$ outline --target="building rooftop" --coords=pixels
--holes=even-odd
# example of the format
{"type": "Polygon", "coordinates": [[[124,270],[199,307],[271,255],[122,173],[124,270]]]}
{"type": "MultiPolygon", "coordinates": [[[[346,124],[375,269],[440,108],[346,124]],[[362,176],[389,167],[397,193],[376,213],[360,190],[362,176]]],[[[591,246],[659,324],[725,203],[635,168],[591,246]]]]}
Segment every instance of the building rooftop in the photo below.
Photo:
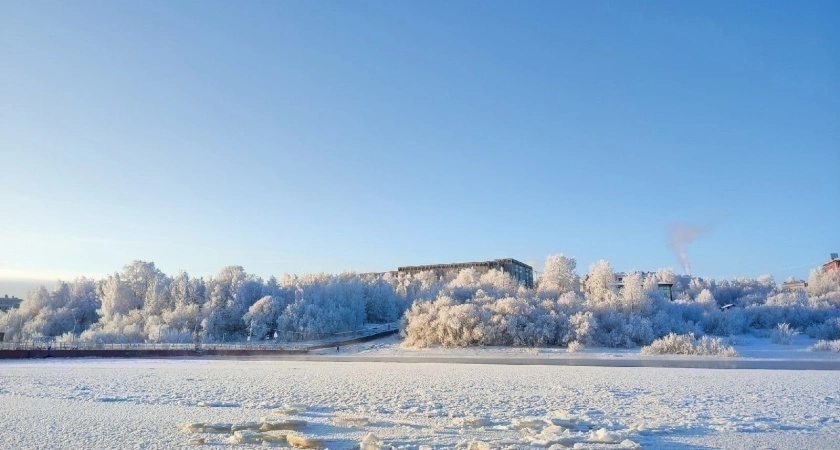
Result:
{"type": "Polygon", "coordinates": [[[0,311],[7,311],[11,309],[18,308],[23,300],[14,296],[10,297],[7,295],[2,296],[4,297],[0,297],[0,311]]]}
{"type": "Polygon", "coordinates": [[[414,271],[431,270],[445,268],[471,267],[480,266],[490,267],[505,264],[512,264],[531,269],[531,266],[512,258],[506,258],[502,259],[497,259],[488,261],[468,262],[437,264],[426,265],[408,266],[399,267],[397,271],[414,271]]]}

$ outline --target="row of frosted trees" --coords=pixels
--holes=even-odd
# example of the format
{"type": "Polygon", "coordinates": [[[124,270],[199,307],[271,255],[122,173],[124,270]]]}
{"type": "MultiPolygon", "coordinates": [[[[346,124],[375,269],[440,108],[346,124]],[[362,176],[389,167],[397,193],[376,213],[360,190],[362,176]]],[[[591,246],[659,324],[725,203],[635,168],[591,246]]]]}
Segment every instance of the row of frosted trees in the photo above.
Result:
{"type": "Polygon", "coordinates": [[[0,315],[0,330],[5,330],[5,340],[24,340],[54,337],[63,342],[73,340],[105,342],[192,342],[197,339],[205,341],[235,341],[247,338],[260,339],[277,336],[289,340],[310,338],[358,329],[368,323],[385,323],[397,320],[405,308],[404,299],[397,295],[395,287],[384,278],[349,274],[334,275],[320,274],[263,279],[247,273],[239,266],[224,267],[217,276],[206,279],[190,277],[185,271],[171,277],[161,272],[151,262],[134,261],[119,272],[97,281],[81,278],[71,282],[59,282],[52,292],[42,287],[28,293],[19,308],[0,315]]]}
{"type": "Polygon", "coordinates": [[[42,338],[104,342],[171,342],[259,340],[263,339],[302,340],[359,329],[370,323],[387,323],[401,318],[406,345],[423,346],[517,345],[522,346],[585,344],[621,347],[644,345],[671,332],[724,335],[739,334],[752,329],[769,329],[782,322],[822,339],[840,339],[840,280],[837,275],[813,271],[806,291],[783,292],[770,277],[719,281],[679,276],[666,269],[651,274],[631,273],[624,275],[622,289],[616,288],[614,271],[606,261],[595,263],[584,277],[577,276],[575,259],[559,255],[549,257],[534,289],[525,289],[499,270],[481,274],[469,268],[440,279],[431,272],[399,277],[344,273],[339,275],[317,274],[261,279],[234,265],[224,268],[214,278],[194,278],[183,272],[168,277],[149,262],[136,261],[102,280],[81,279],[58,283],[52,292],[42,287],[28,293],[19,308],[0,315],[0,329],[9,341],[42,338]],[[674,283],[675,302],[664,298],[657,285],[661,282],[674,283]],[[726,304],[735,305],[724,311],[720,307],[726,304]]]}

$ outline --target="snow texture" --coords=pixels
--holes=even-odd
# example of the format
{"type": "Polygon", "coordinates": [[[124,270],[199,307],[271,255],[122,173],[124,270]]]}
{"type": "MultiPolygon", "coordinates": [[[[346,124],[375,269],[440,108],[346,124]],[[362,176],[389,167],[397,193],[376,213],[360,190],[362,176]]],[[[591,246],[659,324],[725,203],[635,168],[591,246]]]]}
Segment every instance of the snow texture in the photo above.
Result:
{"type": "Polygon", "coordinates": [[[208,448],[319,447],[335,449],[368,448],[434,449],[503,448],[638,448],[661,449],[725,448],[840,448],[840,385],[835,371],[735,370],[588,367],[365,362],[178,360],[55,360],[51,361],[0,361],[0,419],[4,425],[0,449],[56,449],[169,449],[203,441],[208,448]],[[265,431],[263,425],[287,420],[306,423],[296,431],[265,431]],[[296,414],[273,414],[284,404],[303,406],[296,414]],[[237,407],[199,407],[207,398],[237,407]],[[365,418],[350,427],[338,419],[365,418]],[[122,401],[101,402],[101,398],[118,398],[122,401]]]}

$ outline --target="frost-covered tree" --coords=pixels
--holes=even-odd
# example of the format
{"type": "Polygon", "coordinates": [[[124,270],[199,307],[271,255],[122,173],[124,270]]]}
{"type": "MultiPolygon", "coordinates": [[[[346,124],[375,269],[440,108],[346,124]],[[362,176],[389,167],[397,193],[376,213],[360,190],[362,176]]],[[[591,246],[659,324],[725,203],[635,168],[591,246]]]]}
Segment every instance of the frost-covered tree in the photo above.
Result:
{"type": "Polygon", "coordinates": [[[275,329],[277,320],[282,310],[282,303],[275,297],[268,295],[262,298],[252,305],[242,319],[249,328],[249,339],[261,340],[267,336],[271,337],[275,329]]]}
{"type": "Polygon", "coordinates": [[[53,291],[49,291],[43,286],[30,291],[24,298],[19,308],[6,313],[0,313],[0,330],[4,331],[6,340],[24,340],[36,338],[49,338],[68,333],[80,333],[99,319],[96,312],[99,305],[96,295],[95,285],[92,280],[83,277],[70,282],[58,281],[53,291]]]}
{"type": "Polygon", "coordinates": [[[812,270],[809,275],[806,290],[807,294],[812,297],[818,297],[826,295],[830,293],[840,291],[840,272],[827,272],[819,268],[812,270]]]}
{"type": "Polygon", "coordinates": [[[547,257],[545,264],[544,271],[536,281],[536,286],[537,292],[543,295],[556,296],[568,292],[576,292],[579,288],[579,278],[575,272],[576,266],[576,259],[567,257],[562,254],[558,254],[547,257]]]}
{"type": "Polygon", "coordinates": [[[595,308],[614,308],[618,303],[619,299],[615,282],[615,272],[607,261],[601,260],[591,266],[584,282],[584,291],[587,302],[595,308]]]}

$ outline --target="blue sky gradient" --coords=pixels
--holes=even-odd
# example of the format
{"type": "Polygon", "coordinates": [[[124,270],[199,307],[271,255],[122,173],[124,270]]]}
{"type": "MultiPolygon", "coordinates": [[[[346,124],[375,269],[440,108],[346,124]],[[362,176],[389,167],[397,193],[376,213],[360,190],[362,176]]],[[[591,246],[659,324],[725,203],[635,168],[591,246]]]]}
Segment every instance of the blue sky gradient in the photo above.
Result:
{"type": "Polygon", "coordinates": [[[618,270],[682,269],[667,244],[669,224],[683,222],[709,227],[688,249],[694,275],[724,278],[765,274],[802,277],[840,246],[840,3],[831,1],[762,3],[739,1],[683,2],[451,2],[329,1],[235,2],[211,1],[37,2],[0,2],[0,215],[0,292],[22,293],[15,281],[112,273],[133,259],[151,260],[169,274],[183,268],[195,276],[211,275],[224,265],[237,264],[258,275],[345,270],[380,271],[403,265],[510,257],[537,264],[558,251],[577,257],[582,272],[597,259],[608,259],[618,270]]]}

